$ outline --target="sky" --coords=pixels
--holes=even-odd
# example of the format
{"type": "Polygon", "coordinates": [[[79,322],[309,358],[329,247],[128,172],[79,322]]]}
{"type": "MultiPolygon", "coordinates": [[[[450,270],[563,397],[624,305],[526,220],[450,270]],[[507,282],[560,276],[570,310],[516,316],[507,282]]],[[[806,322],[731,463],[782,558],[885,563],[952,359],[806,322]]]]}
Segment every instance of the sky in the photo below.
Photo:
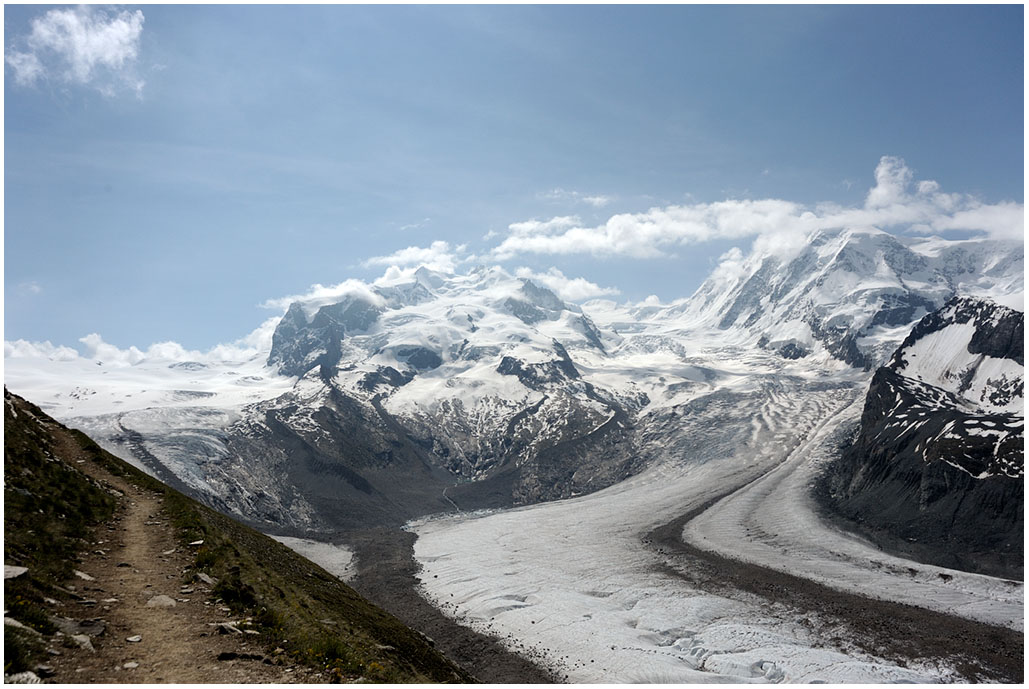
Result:
{"type": "Polygon", "coordinates": [[[545,277],[568,299],[673,300],[690,295],[722,259],[793,230],[854,224],[910,233],[1022,236],[1024,173],[1023,7],[1005,6],[4,6],[4,338],[90,349],[100,341],[124,347],[170,341],[201,351],[238,340],[281,311],[284,297],[353,278],[365,280],[422,263],[451,272],[486,263],[545,277]]]}

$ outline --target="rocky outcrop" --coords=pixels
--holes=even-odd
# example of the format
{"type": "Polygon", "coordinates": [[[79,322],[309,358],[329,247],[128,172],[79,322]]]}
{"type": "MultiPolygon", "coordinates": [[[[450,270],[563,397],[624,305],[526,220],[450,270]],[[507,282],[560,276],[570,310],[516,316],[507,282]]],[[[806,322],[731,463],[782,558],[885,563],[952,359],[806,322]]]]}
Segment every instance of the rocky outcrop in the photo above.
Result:
{"type": "Polygon", "coordinates": [[[347,333],[365,331],[377,320],[381,312],[379,308],[359,297],[349,297],[340,302],[320,307],[309,323],[301,303],[296,302],[291,305],[274,331],[268,364],[277,368],[282,375],[301,376],[319,365],[328,369],[339,364],[341,357],[341,342],[347,333]]]}
{"type": "Polygon", "coordinates": [[[919,321],[887,366],[878,369],[871,382],[857,435],[825,475],[818,493],[825,507],[886,548],[942,566],[1022,579],[1023,566],[1024,490],[1024,413],[1020,407],[1022,381],[1004,361],[1021,363],[1024,315],[982,299],[952,299],[946,306],[919,321]],[[1011,385],[1002,392],[987,374],[1000,370],[1011,385]]]}

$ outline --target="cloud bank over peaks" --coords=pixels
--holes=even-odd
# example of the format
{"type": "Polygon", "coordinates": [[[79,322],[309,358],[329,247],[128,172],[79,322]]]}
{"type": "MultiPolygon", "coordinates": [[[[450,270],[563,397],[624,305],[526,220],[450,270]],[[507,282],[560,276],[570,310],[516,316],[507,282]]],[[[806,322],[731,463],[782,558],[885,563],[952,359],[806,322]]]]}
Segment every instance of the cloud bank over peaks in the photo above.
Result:
{"type": "Polygon", "coordinates": [[[505,238],[490,251],[495,260],[504,261],[525,254],[558,255],[587,254],[599,257],[626,257],[644,259],[673,256],[679,247],[714,240],[755,238],[756,243],[787,251],[795,250],[812,231],[848,228],[897,229],[926,234],[953,230],[980,231],[994,238],[1019,238],[1023,236],[1024,204],[1012,202],[987,204],[968,194],[943,193],[934,180],[914,181],[914,174],[901,158],[883,155],[875,169],[874,182],[860,208],[827,203],[811,207],[780,199],[730,200],[652,208],[644,212],[616,214],[599,226],[585,226],[576,215],[512,223],[505,238]]]}
{"type": "Polygon", "coordinates": [[[381,306],[385,303],[381,296],[375,293],[365,282],[355,279],[348,279],[334,285],[327,286],[317,283],[311,286],[306,293],[286,296],[265,300],[260,307],[278,310],[284,313],[292,303],[299,302],[309,317],[322,306],[338,303],[349,296],[356,296],[377,306],[381,306]]]}
{"type": "Polygon", "coordinates": [[[410,246],[388,255],[373,257],[366,260],[361,264],[365,267],[384,266],[399,268],[423,266],[432,270],[449,274],[454,272],[458,264],[465,259],[461,256],[467,252],[467,246],[463,244],[457,246],[452,249],[449,242],[438,240],[432,242],[429,247],[410,246]]]}
{"type": "Polygon", "coordinates": [[[79,353],[74,349],[63,345],[55,346],[49,341],[35,343],[20,339],[18,340],[4,342],[4,358],[43,358],[53,361],[70,361],[79,357],[79,353]]]}
{"type": "Polygon", "coordinates": [[[128,89],[141,97],[144,81],[137,75],[136,66],[144,20],[143,11],[111,10],[100,7],[84,5],[69,9],[53,9],[32,20],[30,32],[11,41],[5,53],[5,62],[12,71],[15,83],[21,86],[33,86],[41,80],[93,87],[106,96],[113,96],[119,91],[128,89]]]}
{"type": "Polygon", "coordinates": [[[84,349],[84,354],[68,346],[55,346],[48,341],[40,342],[30,342],[22,339],[4,342],[4,359],[42,358],[52,361],[70,362],[80,359],[99,362],[110,367],[129,367],[145,362],[194,362],[214,364],[244,362],[270,350],[273,332],[279,321],[279,316],[267,319],[256,329],[246,336],[232,343],[217,345],[206,351],[187,349],[178,343],[171,341],[155,343],[143,350],[133,346],[123,349],[105,341],[99,333],[92,333],[79,339],[84,349]]]}
{"type": "Polygon", "coordinates": [[[611,287],[602,287],[581,277],[569,278],[559,269],[552,267],[545,273],[535,272],[526,267],[521,267],[515,270],[516,277],[530,279],[549,288],[564,300],[576,303],[599,297],[617,295],[621,293],[619,289],[611,287]]]}

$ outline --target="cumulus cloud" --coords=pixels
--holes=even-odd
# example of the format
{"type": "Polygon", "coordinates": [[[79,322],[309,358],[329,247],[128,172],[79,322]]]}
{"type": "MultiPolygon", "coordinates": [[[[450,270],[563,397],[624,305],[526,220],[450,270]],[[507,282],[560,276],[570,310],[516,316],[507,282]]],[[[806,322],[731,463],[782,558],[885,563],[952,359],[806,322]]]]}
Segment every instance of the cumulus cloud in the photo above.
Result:
{"type": "Polygon", "coordinates": [[[937,219],[930,227],[936,231],[970,229],[992,228],[987,232],[996,238],[1019,239],[1024,238],[1024,208],[1022,204],[1011,202],[1004,202],[992,205],[976,204],[956,211],[951,215],[937,219]]]}
{"type": "Polygon", "coordinates": [[[582,223],[581,219],[577,216],[558,216],[545,221],[540,221],[536,219],[510,224],[508,229],[511,235],[516,236],[530,236],[549,235],[578,226],[582,223]]]}
{"type": "Polygon", "coordinates": [[[608,196],[596,194],[588,194],[576,191],[565,190],[561,188],[556,188],[536,195],[541,199],[559,202],[585,203],[599,209],[609,204],[612,199],[608,196]]]}
{"type": "Polygon", "coordinates": [[[777,199],[751,200],[731,200],[653,208],[645,212],[613,215],[601,225],[585,226],[577,216],[564,216],[545,221],[534,220],[512,224],[506,237],[491,252],[496,260],[507,260],[522,254],[582,254],[652,258],[673,255],[677,248],[698,242],[756,237],[758,243],[780,252],[799,245],[810,232],[823,229],[852,228],[895,228],[918,232],[940,232],[950,230],[979,231],[996,238],[1022,237],[1024,209],[1021,203],[986,204],[969,195],[943,193],[934,180],[914,181],[914,175],[901,158],[883,156],[875,170],[875,185],[870,189],[862,206],[856,208],[823,203],[813,207],[777,199]]]}
{"type": "Polygon", "coordinates": [[[721,238],[735,238],[753,235],[781,226],[798,215],[798,205],[789,202],[776,200],[744,200],[649,209],[643,213],[613,215],[601,226],[589,227],[578,224],[568,226],[570,218],[555,218],[547,222],[516,223],[511,226],[512,232],[492,251],[498,260],[505,260],[522,253],[561,254],[589,253],[598,256],[626,256],[638,258],[652,258],[664,255],[675,246],[721,238]],[[542,229],[535,232],[533,224],[542,229]]]}
{"type": "Polygon", "coordinates": [[[110,366],[133,366],[146,361],[179,362],[192,361],[204,363],[219,363],[244,361],[270,349],[272,331],[280,318],[276,317],[268,319],[257,329],[245,337],[233,343],[219,344],[207,351],[187,349],[177,342],[167,341],[151,344],[145,351],[133,346],[124,349],[103,340],[102,336],[96,333],[92,333],[79,339],[85,349],[85,358],[102,362],[110,366]]]}
{"type": "Polygon", "coordinates": [[[78,358],[78,353],[75,349],[61,345],[56,347],[49,341],[35,343],[21,339],[17,340],[4,342],[4,358],[44,358],[53,361],[68,361],[78,358]]]}
{"type": "Polygon", "coordinates": [[[876,184],[866,196],[865,208],[882,208],[903,201],[913,178],[913,173],[900,158],[883,155],[875,171],[876,184]]]}
{"type": "Polygon", "coordinates": [[[140,96],[145,82],[137,76],[136,67],[144,21],[143,11],[113,10],[91,6],[80,6],[72,9],[53,9],[32,20],[29,34],[13,40],[5,55],[5,61],[12,71],[16,84],[27,86],[43,80],[49,80],[96,88],[107,96],[127,87],[140,96]]]}
{"type": "Polygon", "coordinates": [[[537,273],[526,267],[520,267],[515,272],[517,277],[529,279],[548,287],[564,300],[574,302],[580,302],[593,298],[621,294],[619,289],[608,287],[602,287],[581,277],[569,278],[556,268],[550,268],[546,273],[537,273]]]}
{"type": "Polygon", "coordinates": [[[467,246],[462,244],[452,249],[448,242],[436,240],[428,247],[421,247],[411,246],[397,251],[389,255],[373,257],[364,261],[362,265],[366,267],[377,266],[393,266],[400,268],[411,266],[424,266],[432,270],[447,273],[453,273],[461,260],[458,255],[465,253],[467,246]]]}
{"type": "MultiPolygon", "coordinates": [[[[322,306],[337,303],[349,296],[355,296],[376,305],[384,304],[382,297],[373,292],[369,286],[361,280],[349,279],[334,285],[326,286],[316,283],[305,294],[291,295],[267,300],[261,304],[262,307],[280,310],[284,312],[293,302],[300,302],[309,316],[322,306]]],[[[270,319],[277,322],[278,318],[270,319]]]]}

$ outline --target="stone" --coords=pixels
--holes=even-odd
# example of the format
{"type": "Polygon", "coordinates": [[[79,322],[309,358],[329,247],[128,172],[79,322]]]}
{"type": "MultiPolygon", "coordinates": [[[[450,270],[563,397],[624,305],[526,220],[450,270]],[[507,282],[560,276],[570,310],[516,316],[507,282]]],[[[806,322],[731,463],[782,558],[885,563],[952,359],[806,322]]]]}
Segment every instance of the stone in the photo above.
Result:
{"type": "Polygon", "coordinates": [[[50,618],[52,623],[59,629],[66,634],[71,635],[81,634],[90,637],[94,637],[102,635],[106,629],[106,623],[103,619],[97,618],[82,620],[76,620],[64,617],[54,616],[50,618]]]}
{"type": "Polygon", "coordinates": [[[95,577],[88,574],[79,570],[73,570],[73,574],[77,577],[83,580],[91,582],[96,581],[95,577]]]}
{"type": "Polygon", "coordinates": [[[228,634],[232,633],[239,634],[243,631],[231,623],[225,622],[223,623],[209,623],[209,625],[217,628],[220,634],[228,634]]]}
{"type": "Polygon", "coordinates": [[[13,684],[29,683],[33,684],[41,682],[40,678],[34,673],[29,671],[4,676],[4,683],[15,683],[13,684]]]}
{"type": "Polygon", "coordinates": [[[142,639],[141,635],[135,635],[126,638],[126,641],[132,643],[137,643],[142,641],[142,639]]]}
{"type": "Polygon", "coordinates": [[[4,565],[4,580],[11,579],[22,575],[28,572],[28,568],[26,567],[8,565],[4,565]]]}
{"type": "Polygon", "coordinates": [[[36,636],[42,636],[39,632],[12,618],[4,617],[4,626],[24,630],[36,636]]]}
{"type": "Polygon", "coordinates": [[[203,572],[198,572],[195,577],[200,581],[208,585],[212,586],[218,583],[216,579],[203,572]]]}
{"type": "Polygon", "coordinates": [[[96,652],[89,637],[84,634],[74,634],[69,636],[72,641],[81,648],[90,652],[96,652]]]}
{"type": "Polygon", "coordinates": [[[147,602],[145,607],[174,607],[176,604],[176,600],[166,595],[161,594],[154,596],[147,602]]]}
{"type": "Polygon", "coordinates": [[[230,651],[226,651],[219,654],[216,658],[220,661],[241,660],[253,660],[260,661],[271,664],[263,655],[254,653],[239,653],[230,651]]]}
{"type": "Polygon", "coordinates": [[[122,667],[126,669],[135,669],[139,667],[139,663],[137,662],[131,661],[123,664],[122,667]]]}

